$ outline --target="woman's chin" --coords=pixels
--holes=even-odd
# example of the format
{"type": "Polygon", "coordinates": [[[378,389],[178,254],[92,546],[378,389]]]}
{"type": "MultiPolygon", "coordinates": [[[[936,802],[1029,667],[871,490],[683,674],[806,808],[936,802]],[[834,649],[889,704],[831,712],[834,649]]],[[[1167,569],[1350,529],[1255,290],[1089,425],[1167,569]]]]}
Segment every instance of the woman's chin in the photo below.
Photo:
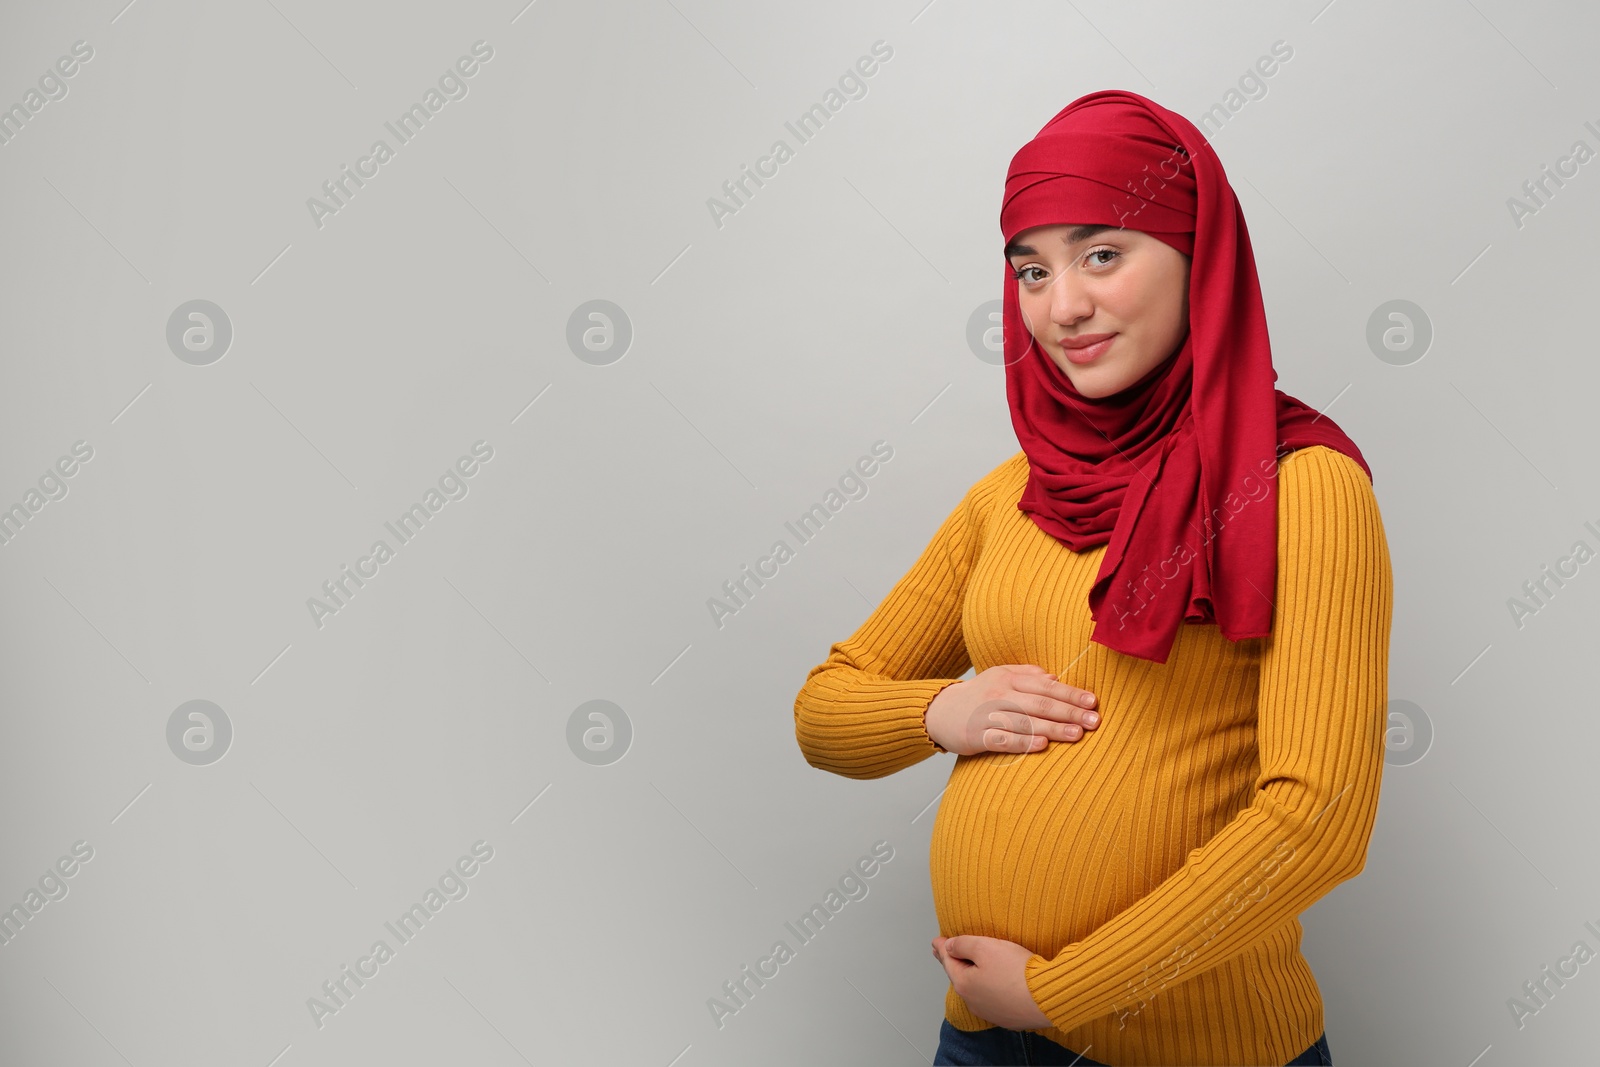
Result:
{"type": "Polygon", "coordinates": [[[1070,365],[1061,368],[1075,390],[1085,398],[1094,399],[1110,396],[1124,388],[1130,383],[1124,380],[1124,376],[1108,368],[1083,368],[1070,365]]]}

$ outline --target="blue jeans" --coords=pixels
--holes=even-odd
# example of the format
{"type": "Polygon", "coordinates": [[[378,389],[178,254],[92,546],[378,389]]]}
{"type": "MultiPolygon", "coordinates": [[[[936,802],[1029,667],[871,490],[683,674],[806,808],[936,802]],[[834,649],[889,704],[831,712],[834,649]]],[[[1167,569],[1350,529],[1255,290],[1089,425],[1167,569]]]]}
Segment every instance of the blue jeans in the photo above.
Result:
{"type": "MultiPolygon", "coordinates": [[[[1046,1038],[1028,1031],[993,1027],[969,1033],[956,1028],[946,1018],[941,1025],[940,1040],[933,1064],[957,1067],[1021,1067],[1028,1064],[1043,1067],[1106,1067],[1046,1038]]],[[[1325,1033],[1293,1060],[1285,1067],[1331,1067],[1332,1061],[1325,1033]]]]}

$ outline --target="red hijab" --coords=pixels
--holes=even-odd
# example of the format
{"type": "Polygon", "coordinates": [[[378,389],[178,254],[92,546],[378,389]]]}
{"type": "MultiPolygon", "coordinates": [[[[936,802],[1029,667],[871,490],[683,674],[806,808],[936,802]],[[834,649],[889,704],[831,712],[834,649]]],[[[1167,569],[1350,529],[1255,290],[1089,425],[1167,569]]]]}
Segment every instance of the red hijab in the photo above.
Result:
{"type": "Polygon", "coordinates": [[[1053,224],[1099,224],[1141,230],[1190,256],[1189,329],[1180,349],[1138,381],[1110,397],[1085,398],[1037,344],[1020,316],[1016,280],[1006,261],[1002,323],[1008,399],[1018,440],[1029,461],[1029,477],[1018,506],[1040,528],[1075,551],[1110,542],[1087,600],[1096,625],[1090,639],[1125,654],[1165,663],[1181,622],[1215,622],[1230,641],[1270,635],[1276,582],[1277,460],[1293,449],[1322,444],[1344,453],[1372,474],[1354,443],[1328,418],[1277,388],[1261,294],[1243,212],[1214,150],[1190,121],[1138,94],[1112,89],[1084,95],[1063,109],[1014,155],[1008,171],[1000,224],[1006,243],[1027,228],[1053,224]]]}

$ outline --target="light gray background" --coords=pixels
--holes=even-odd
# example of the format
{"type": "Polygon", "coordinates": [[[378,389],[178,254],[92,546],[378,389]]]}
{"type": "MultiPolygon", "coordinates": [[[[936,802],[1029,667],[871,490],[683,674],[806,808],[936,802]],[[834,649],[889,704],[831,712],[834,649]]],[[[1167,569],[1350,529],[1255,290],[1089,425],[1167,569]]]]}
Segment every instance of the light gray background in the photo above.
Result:
{"type": "Polygon", "coordinates": [[[95,855],[0,953],[0,1061],[8,1064],[918,1064],[932,1059],[947,981],[934,959],[926,844],[950,759],[864,783],[812,770],[797,751],[791,705],[806,673],[878,603],[971,483],[1016,449],[999,369],[967,346],[968,317],[1001,294],[997,213],[1008,159],[1057,109],[1097,88],[1133,89],[1199,122],[1280,39],[1294,53],[1213,139],[1249,219],[1283,389],[1337,418],[1370,460],[1392,550],[1396,592],[1390,696],[1420,707],[1434,734],[1425,758],[1389,767],[1367,869],[1303,916],[1339,1064],[1550,1064],[1592,1048],[1600,979],[1588,965],[1520,1029],[1506,1002],[1600,924],[1594,824],[1597,564],[1587,566],[1519,628],[1506,602],[1597,525],[1594,326],[1600,163],[1589,163],[1519,228],[1506,202],[1600,123],[1594,9],[1574,3],[911,3],[345,4],[96,0],[7,8],[0,40],[0,105],[10,106],[79,39],[95,54],[0,153],[4,211],[0,506],[11,507],[80,439],[95,455],[0,553],[5,727],[0,905],[14,904],[80,839],[95,855]],[[869,888],[719,1030],[706,1005],[880,839],[896,850],[869,888]],[[495,849],[468,887],[319,1029],[306,1004],[479,839],[495,849]],[[495,53],[428,126],[319,229],[305,204],[481,38],[495,53]],[[495,457],[320,630],[305,605],[479,439],[495,457]],[[706,605],[881,438],[895,454],[830,524],[719,630],[706,605]],[[219,304],[235,332],[223,359],[195,367],[167,347],[168,316],[195,298],[219,304]],[[172,711],[197,698],[222,707],[235,733],[222,760],[194,767],[167,747],[172,711]],[[622,307],[635,334],[622,359],[592,366],[567,346],[568,317],[594,298],[622,307]],[[1368,317],[1395,298],[1418,304],[1436,333],[1424,358],[1394,366],[1367,345],[1368,317]],[[597,698],[620,706],[634,730],[624,759],[592,767],[567,742],[573,711],[597,698]],[[808,145],[784,130],[881,38],[894,53],[808,145]],[[796,156],[719,229],[706,202],[782,136],[796,156]]]}

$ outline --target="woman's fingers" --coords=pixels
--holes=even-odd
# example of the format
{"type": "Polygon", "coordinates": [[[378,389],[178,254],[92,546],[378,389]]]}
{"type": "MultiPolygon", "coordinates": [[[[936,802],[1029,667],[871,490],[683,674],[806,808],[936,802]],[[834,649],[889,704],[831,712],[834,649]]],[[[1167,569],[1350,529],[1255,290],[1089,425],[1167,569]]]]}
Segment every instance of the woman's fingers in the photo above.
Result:
{"type": "MultiPolygon", "coordinates": [[[[1071,725],[1089,729],[1095,728],[1099,722],[1098,712],[1045,694],[1020,694],[1015,700],[1006,702],[1002,710],[1013,710],[1017,713],[1050,725],[1061,726],[1071,725]]],[[[1018,723],[1018,728],[1026,730],[1030,727],[1015,719],[1018,723]]],[[[1037,723],[1035,729],[1041,728],[1037,723]]]]}
{"type": "Polygon", "coordinates": [[[1094,694],[1086,690],[1058,681],[1049,681],[1045,690],[1045,694],[1076,706],[1087,709],[1095,707],[1097,700],[1094,694]]]}
{"type": "Polygon", "coordinates": [[[1093,710],[1098,703],[1094,693],[1063,683],[1048,675],[1018,677],[1013,686],[1019,693],[1024,693],[1028,696],[1019,702],[1023,709],[1032,714],[1078,722],[1085,725],[1091,725],[1098,721],[1098,713],[1093,710]]]}
{"type": "Polygon", "coordinates": [[[1073,742],[1082,739],[1086,730],[1098,727],[1099,715],[1094,709],[1097,701],[1092,692],[1061,682],[1057,676],[1036,664],[1007,664],[987,669],[1002,694],[984,702],[970,714],[968,729],[980,728],[978,742],[986,751],[1023,753],[1042,750],[1051,741],[1073,742]]]}
{"type": "Polygon", "coordinates": [[[997,752],[1027,752],[1042,749],[1050,739],[1042,734],[1017,733],[997,726],[984,730],[983,740],[986,750],[997,752]]]}
{"type": "Polygon", "coordinates": [[[1068,741],[1078,740],[1083,734],[1082,727],[1074,723],[1056,721],[1052,719],[1033,716],[1023,712],[995,709],[990,712],[988,718],[991,728],[986,733],[986,743],[992,739],[988,736],[998,731],[1005,735],[1001,740],[1008,745],[1001,751],[1024,751],[1040,748],[1049,740],[1068,741]]]}

